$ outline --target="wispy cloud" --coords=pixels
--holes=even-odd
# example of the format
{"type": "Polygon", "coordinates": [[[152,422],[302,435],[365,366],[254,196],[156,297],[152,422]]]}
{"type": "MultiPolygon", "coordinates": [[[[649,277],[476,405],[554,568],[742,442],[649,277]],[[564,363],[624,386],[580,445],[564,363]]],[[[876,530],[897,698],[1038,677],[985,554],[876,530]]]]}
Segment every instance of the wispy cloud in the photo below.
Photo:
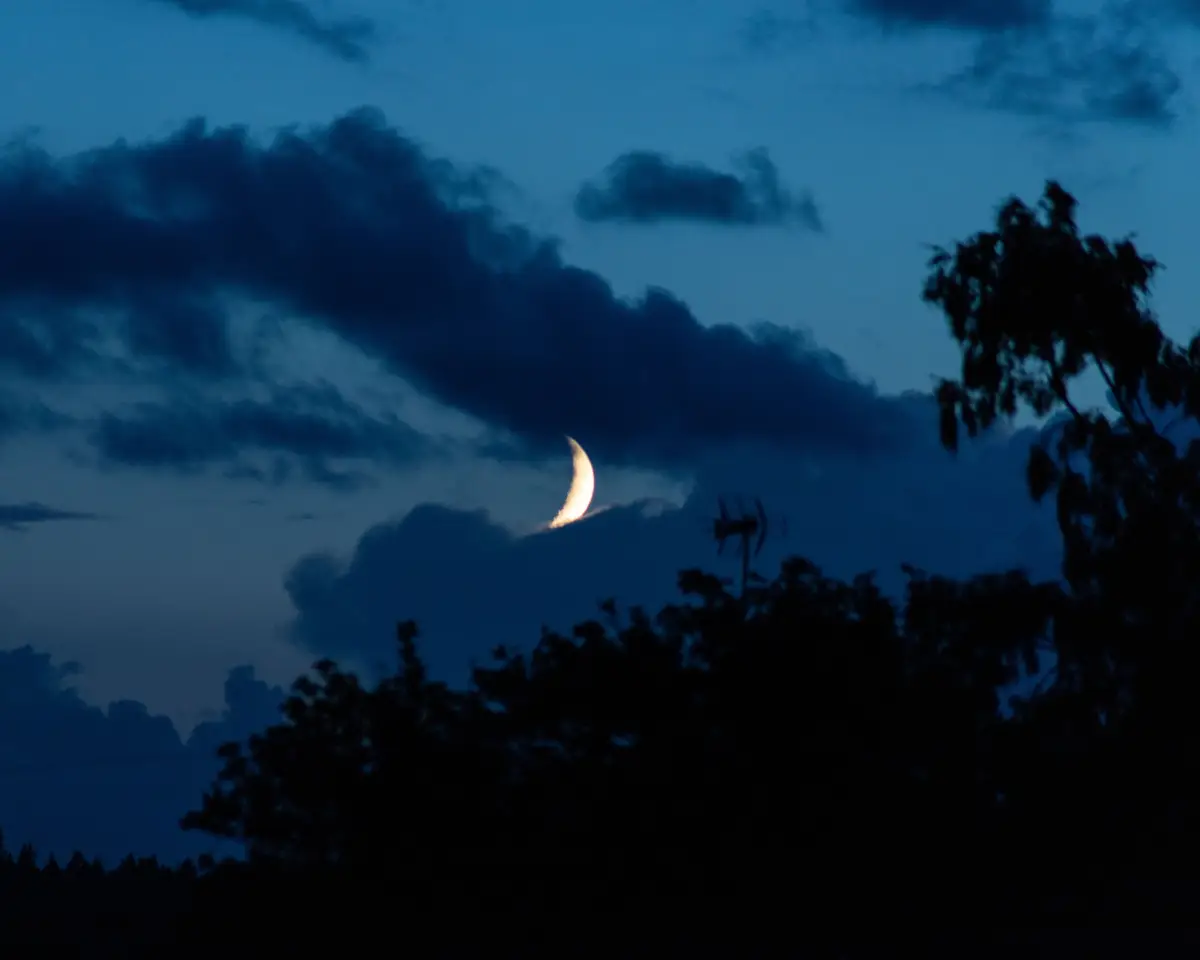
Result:
{"type": "Polygon", "coordinates": [[[1050,28],[1037,34],[1003,31],[981,37],[969,67],[947,78],[939,88],[955,97],[992,108],[1061,120],[1103,120],[1166,127],[1176,118],[1176,100],[1182,86],[1180,78],[1157,43],[1154,34],[1130,7],[1106,17],[1063,17],[1050,28]]]}
{"type": "Polygon", "coordinates": [[[35,502],[29,502],[21,504],[0,504],[0,528],[14,531],[25,529],[26,525],[58,521],[99,519],[98,515],[91,513],[61,510],[35,502]]]}
{"type": "Polygon", "coordinates": [[[1052,18],[1053,0],[845,0],[847,12],[888,26],[901,27],[946,27],[977,31],[992,31],[1044,26],[1052,18]]]}
{"type": "Polygon", "coordinates": [[[364,475],[333,469],[331,461],[353,459],[406,466],[431,456],[434,450],[433,442],[395,417],[375,417],[346,398],[330,384],[275,389],[266,400],[217,401],[201,397],[178,396],[164,402],[142,403],[126,414],[105,413],[97,420],[90,439],[103,462],[152,469],[194,472],[219,463],[227,464],[227,477],[279,484],[299,473],[312,482],[342,489],[355,489],[368,482],[364,475]],[[271,459],[267,470],[247,459],[259,453],[271,459]]]}
{"type": "Polygon", "coordinates": [[[200,18],[221,16],[248,19],[292,34],[314,44],[337,58],[351,62],[362,62],[369,59],[371,45],[377,38],[377,27],[372,20],[361,17],[345,17],[337,19],[320,18],[310,5],[300,0],[148,0],[156,3],[171,6],[193,17],[200,18]]]}
{"type": "MultiPolygon", "coordinates": [[[[915,87],[917,93],[950,96],[959,102],[985,109],[1024,114],[1063,123],[1097,120],[1167,128],[1176,117],[1183,81],[1163,46],[1164,32],[1186,22],[1200,27],[1200,0],[1100,0],[1092,13],[1064,13],[1050,0],[836,0],[822,11],[821,30],[865,24],[898,44],[918,35],[941,34],[948,44],[967,40],[972,44],[967,65],[938,80],[915,87]]],[[[763,11],[743,23],[743,42],[750,54],[765,54],[795,45],[799,27],[807,21],[763,11]]]]}

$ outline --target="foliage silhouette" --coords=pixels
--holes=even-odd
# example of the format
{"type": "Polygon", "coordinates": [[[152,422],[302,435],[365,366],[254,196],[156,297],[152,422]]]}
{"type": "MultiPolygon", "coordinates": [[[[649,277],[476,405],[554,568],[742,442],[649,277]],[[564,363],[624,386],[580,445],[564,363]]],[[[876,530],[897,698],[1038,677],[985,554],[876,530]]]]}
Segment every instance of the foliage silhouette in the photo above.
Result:
{"type": "Polygon", "coordinates": [[[948,448],[1024,411],[1067,415],[1030,453],[1027,481],[1034,500],[1054,494],[1065,550],[1062,582],[1034,584],[1019,570],[956,582],[912,569],[902,603],[883,597],[869,576],[840,584],[799,558],[740,598],[699,570],[680,576],[685,600],[651,617],[636,608],[621,622],[612,604],[569,636],[548,633],[527,657],[498,649],[493,664],[475,670],[471,689],[457,694],[425,679],[410,624],[400,630],[401,670],[371,692],[327,663],[295,689],[286,724],[229,752],[221,780],[184,824],[246,841],[253,862],[365,864],[382,855],[479,878],[486,864],[525,864],[526,873],[554,877],[537,895],[549,906],[566,876],[604,909],[672,901],[761,903],[777,899],[785,875],[805,888],[807,916],[860,908],[914,918],[1192,915],[1196,884],[1179,879],[1194,842],[1195,763],[1184,748],[1195,723],[1185,695],[1194,682],[1200,439],[1180,450],[1148,411],[1175,407],[1194,420],[1200,407],[1200,339],[1181,349],[1165,337],[1145,303],[1157,265],[1132,243],[1079,234],[1073,197],[1049,182],[1038,211],[1012,199],[999,210],[995,229],[933,255],[923,297],[943,310],[963,355],[961,378],[939,384],[942,442],[948,448]],[[1072,398],[1072,384],[1090,370],[1101,376],[1123,418],[1116,424],[1072,398]],[[1051,675],[1032,692],[1000,698],[1049,664],[1051,675]],[[1153,876],[1171,864],[1170,882],[1153,876]]]}
{"type": "Polygon", "coordinates": [[[1056,183],[1048,184],[1038,212],[1013,199],[1000,211],[995,229],[933,256],[925,298],[943,308],[963,354],[961,378],[938,386],[943,442],[953,450],[960,426],[972,434],[1026,407],[1039,415],[1066,411],[1056,435],[1031,449],[1027,479],[1033,499],[1053,495],[1064,546],[1063,574],[1071,595],[1054,616],[1055,677],[1045,697],[1024,707],[1040,741],[1068,744],[1075,765],[1060,766],[1061,796],[1074,795],[1060,812],[1080,826],[1079,842],[1115,854],[1119,846],[1131,874],[1151,858],[1163,869],[1183,868],[1195,847],[1195,712],[1191,706],[1198,656],[1200,557],[1200,440],[1183,445],[1170,436],[1169,413],[1184,427],[1200,413],[1200,336],[1182,348],[1163,334],[1145,300],[1159,263],[1139,253],[1131,238],[1113,242],[1080,232],[1074,221],[1075,200],[1056,183]],[[1072,398],[1072,385],[1088,372],[1100,377],[1121,417],[1116,424],[1072,398]],[[1083,825],[1103,808],[1103,824],[1083,825]],[[1103,790],[1109,799],[1098,805],[1093,790],[1103,790]]]}
{"type": "MultiPolygon", "coordinates": [[[[398,625],[396,673],[371,687],[328,660],[295,682],[281,722],[220,750],[224,770],[181,825],[244,844],[244,861],[187,863],[176,871],[131,858],[109,873],[80,857],[39,867],[32,849],[0,861],[0,910],[30,936],[57,943],[52,903],[88,901],[95,943],[187,944],[196,951],[266,935],[278,949],[334,936],[342,949],[365,949],[402,929],[407,945],[426,954],[572,952],[654,936],[673,949],[711,950],[723,940],[743,954],[780,944],[846,955],[879,942],[936,955],[1009,956],[1014,948],[1065,955],[1126,956],[1132,945],[1117,936],[1014,934],[1021,925],[1189,924],[1197,917],[1196,764],[1188,747],[1197,723],[1186,696],[1195,683],[1200,441],[1172,438],[1162,411],[1200,420],[1199,340],[1182,349],[1164,337],[1145,302],[1157,264],[1133,245],[1079,234],[1073,197],[1051,182],[1037,211],[1013,199],[999,211],[994,229],[932,256],[924,297],[943,310],[962,351],[962,374],[937,388],[945,447],[1025,413],[1063,415],[1031,450],[1027,478],[1032,499],[1054,496],[1065,548],[1062,580],[1037,584],[1019,569],[956,581],[909,567],[903,597],[885,597],[869,574],[839,582],[799,557],[735,596],[721,579],[695,569],[680,574],[681,599],[653,614],[608,603],[567,635],[547,631],[528,653],[498,648],[461,691],[431,679],[418,652],[415,623],[398,625]],[[1122,417],[1114,424],[1071,392],[1089,370],[1106,384],[1122,417]],[[472,922],[441,923],[446,908],[472,922]]],[[[1143,950],[1196,949],[1181,933],[1143,950]]]]}

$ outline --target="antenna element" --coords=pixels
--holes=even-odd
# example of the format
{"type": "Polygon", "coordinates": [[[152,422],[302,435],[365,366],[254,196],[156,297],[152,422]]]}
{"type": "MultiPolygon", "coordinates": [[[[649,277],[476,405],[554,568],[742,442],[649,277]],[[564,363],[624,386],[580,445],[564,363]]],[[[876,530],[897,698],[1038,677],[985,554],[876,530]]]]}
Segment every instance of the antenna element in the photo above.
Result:
{"type": "Polygon", "coordinates": [[[757,556],[761,551],[768,533],[768,520],[760,499],[756,496],[754,500],[755,510],[749,513],[739,502],[739,515],[730,515],[723,498],[718,498],[719,515],[713,522],[713,536],[718,545],[718,556],[722,551],[726,542],[730,537],[740,540],[741,566],[741,589],[744,597],[750,573],[749,567],[751,556],[757,556]]]}

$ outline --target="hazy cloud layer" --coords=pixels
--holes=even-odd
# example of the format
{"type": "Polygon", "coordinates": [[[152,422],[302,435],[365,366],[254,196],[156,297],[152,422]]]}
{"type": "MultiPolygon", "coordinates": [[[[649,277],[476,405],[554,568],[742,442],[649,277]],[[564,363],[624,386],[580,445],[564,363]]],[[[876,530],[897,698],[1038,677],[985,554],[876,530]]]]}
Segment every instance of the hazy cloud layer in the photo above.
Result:
{"type": "MultiPolygon", "coordinates": [[[[24,141],[9,148],[0,164],[0,309],[19,316],[40,342],[57,336],[65,345],[54,353],[86,365],[99,337],[116,338],[134,357],[148,357],[180,378],[250,377],[231,350],[224,311],[232,298],[249,298],[295,323],[309,322],[335,333],[435,400],[466,412],[538,449],[557,450],[564,432],[576,434],[600,458],[662,466],[690,462],[716,445],[748,439],[825,451],[869,452],[906,446],[913,428],[903,410],[851,376],[841,361],[792,331],[764,324],[749,332],[733,325],[702,326],[680,300],[657,288],[632,301],[617,297],[602,276],[564,263],[554,242],[505,221],[488,200],[492,176],[430,157],[373,111],[361,110],[323,127],[283,132],[263,144],[238,127],[211,128],[198,119],[165,140],[111,146],[59,159],[24,141]]],[[[38,367],[29,340],[11,337],[0,343],[0,363],[38,367]]],[[[65,371],[42,361],[44,377],[65,371]]]]}
{"type": "Polygon", "coordinates": [[[362,62],[369,58],[371,46],[377,37],[377,28],[371,20],[360,17],[328,19],[317,15],[312,4],[297,0],[146,0],[173,7],[192,17],[235,17],[250,20],[288,33],[314,44],[335,57],[350,62],[362,62]]]}
{"type": "Polygon", "coordinates": [[[817,232],[825,229],[811,193],[793,196],[780,181],[779,173],[766,150],[759,148],[739,158],[740,175],[718,171],[701,164],[676,161],[659,153],[641,150],[625,153],[612,162],[599,180],[584,184],[575,196],[575,212],[582,219],[589,222],[617,221],[642,224],[673,220],[686,220],[733,226],[775,226],[795,224],[817,232]]]}

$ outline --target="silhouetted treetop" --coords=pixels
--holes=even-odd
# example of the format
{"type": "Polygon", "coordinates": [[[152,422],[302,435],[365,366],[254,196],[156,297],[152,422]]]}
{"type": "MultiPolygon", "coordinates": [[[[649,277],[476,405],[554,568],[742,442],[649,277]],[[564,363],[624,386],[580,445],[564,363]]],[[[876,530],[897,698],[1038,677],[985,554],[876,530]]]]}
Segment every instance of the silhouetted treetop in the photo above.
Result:
{"type": "MultiPolygon", "coordinates": [[[[1157,264],[1127,240],[1080,234],[1073,197],[1051,182],[1036,210],[1010,199],[990,230],[933,255],[923,297],[943,310],[961,353],[961,370],[936,390],[944,446],[1021,416],[1052,417],[1031,449],[1026,478],[1033,501],[1052,496],[1064,546],[1062,578],[1040,584],[1018,569],[958,580],[906,566],[904,590],[888,596],[869,573],[843,582],[801,557],[734,594],[720,577],[694,569],[679,574],[680,598],[655,612],[602,602],[596,615],[565,632],[546,630],[528,651],[498,647],[461,690],[430,677],[411,620],[398,624],[395,673],[371,685],[326,659],[294,683],[278,724],[221,748],[222,771],[182,826],[243,843],[244,861],[204,859],[176,870],[131,857],[109,872],[79,856],[40,865],[32,847],[0,855],[0,895],[22,890],[42,908],[11,907],[28,929],[50,929],[53,899],[69,888],[153,900],[159,942],[228,944],[250,929],[286,933],[303,946],[319,928],[349,947],[403,931],[410,943],[438,941],[442,954],[530,952],[555,921],[567,932],[554,947],[606,935],[626,947],[656,921],[678,953],[712,949],[722,922],[743,956],[757,931],[777,930],[849,948],[847,926],[876,932],[895,953],[904,929],[1020,925],[1179,922],[1196,918],[1200,889],[1191,869],[1200,847],[1195,681],[1200,661],[1200,339],[1182,348],[1163,334],[1147,303],[1157,264]],[[1091,374],[1108,388],[1118,418],[1080,400],[1081,378],[1091,374]],[[473,920],[444,929],[431,919],[448,903],[473,920]],[[362,910],[367,896],[396,908],[385,915],[362,910]]],[[[987,955],[964,936],[949,955],[987,955]]],[[[911,942],[913,955],[934,955],[929,943],[911,942]]]]}
{"type": "Polygon", "coordinates": [[[1131,239],[1112,241],[1080,232],[1074,220],[1076,201],[1051,181],[1036,213],[1014,198],[1001,208],[994,229],[932,256],[924,297],[943,309],[962,352],[961,378],[941,381],[938,391],[944,445],[954,450],[960,424],[972,435],[1001,418],[1012,419],[1022,407],[1039,416],[1065,410],[1066,418],[1029,452],[1028,484],[1035,500],[1053,494],[1064,545],[1064,572],[1075,602],[1063,610],[1056,627],[1058,681],[1087,691],[1098,718],[1114,721],[1136,709],[1141,721],[1175,726],[1200,659],[1195,639],[1200,633],[1200,439],[1194,429],[1200,405],[1200,337],[1181,348],[1164,335],[1146,301],[1158,263],[1139,252],[1131,239]],[[1121,417],[1115,424],[1100,411],[1083,407],[1071,394],[1077,379],[1089,371],[1100,377],[1121,417]],[[1181,446],[1170,434],[1164,411],[1176,414],[1174,427],[1191,425],[1192,440],[1181,446]]]}

